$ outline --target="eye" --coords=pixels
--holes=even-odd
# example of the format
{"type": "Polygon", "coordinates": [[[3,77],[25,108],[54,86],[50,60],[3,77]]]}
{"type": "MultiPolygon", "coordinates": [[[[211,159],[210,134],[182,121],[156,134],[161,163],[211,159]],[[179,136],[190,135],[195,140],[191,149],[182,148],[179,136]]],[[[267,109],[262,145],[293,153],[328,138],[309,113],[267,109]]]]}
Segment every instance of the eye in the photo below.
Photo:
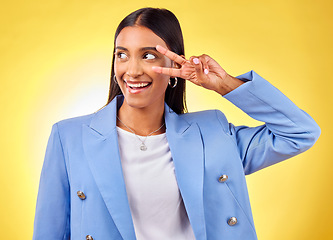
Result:
{"type": "Polygon", "coordinates": [[[146,53],[145,55],[144,53],[144,57],[143,55],[144,59],[151,60],[156,59],[156,56],[154,54],[150,53],[146,53]]]}
{"type": "Polygon", "coordinates": [[[116,54],[117,58],[124,59],[128,56],[124,53],[122,52],[120,52],[116,54]]]}

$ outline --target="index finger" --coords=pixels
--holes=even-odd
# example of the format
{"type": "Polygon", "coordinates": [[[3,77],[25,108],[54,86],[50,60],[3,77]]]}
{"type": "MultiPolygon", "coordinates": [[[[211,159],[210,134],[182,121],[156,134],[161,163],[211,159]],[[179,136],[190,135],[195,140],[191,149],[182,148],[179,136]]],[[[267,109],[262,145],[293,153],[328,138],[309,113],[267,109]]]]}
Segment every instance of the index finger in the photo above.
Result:
{"type": "Polygon", "coordinates": [[[164,74],[169,76],[178,77],[182,77],[181,75],[181,71],[180,69],[170,68],[154,66],[152,68],[155,72],[164,74]]]}
{"type": "Polygon", "coordinates": [[[164,55],[175,62],[181,65],[184,65],[187,61],[187,60],[173,52],[159,45],[157,45],[156,48],[156,50],[164,55]]]}

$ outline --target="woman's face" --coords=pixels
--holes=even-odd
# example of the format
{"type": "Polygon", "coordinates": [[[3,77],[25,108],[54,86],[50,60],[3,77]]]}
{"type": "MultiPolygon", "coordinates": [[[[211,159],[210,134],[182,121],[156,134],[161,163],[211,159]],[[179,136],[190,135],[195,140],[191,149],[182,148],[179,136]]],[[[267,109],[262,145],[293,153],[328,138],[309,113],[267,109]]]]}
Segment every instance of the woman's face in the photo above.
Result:
{"type": "Polygon", "coordinates": [[[155,107],[163,109],[165,92],[169,81],[169,76],[164,75],[157,73],[152,70],[153,66],[172,67],[172,61],[160,53],[155,48],[157,44],[167,48],[166,43],[158,36],[148,28],[140,26],[135,26],[123,28],[116,39],[115,48],[115,57],[114,68],[117,81],[125,99],[124,104],[134,108],[148,108],[155,107]]]}

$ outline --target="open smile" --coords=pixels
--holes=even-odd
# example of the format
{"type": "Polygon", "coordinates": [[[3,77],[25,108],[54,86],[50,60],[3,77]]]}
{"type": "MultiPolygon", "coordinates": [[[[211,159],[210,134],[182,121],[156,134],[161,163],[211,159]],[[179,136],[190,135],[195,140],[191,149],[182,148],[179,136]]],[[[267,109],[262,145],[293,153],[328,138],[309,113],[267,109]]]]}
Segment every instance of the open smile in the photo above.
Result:
{"type": "Polygon", "coordinates": [[[152,83],[153,82],[137,82],[139,83],[127,82],[125,79],[124,81],[126,85],[126,87],[129,91],[129,92],[133,93],[137,93],[142,91],[148,88],[152,83]]]}

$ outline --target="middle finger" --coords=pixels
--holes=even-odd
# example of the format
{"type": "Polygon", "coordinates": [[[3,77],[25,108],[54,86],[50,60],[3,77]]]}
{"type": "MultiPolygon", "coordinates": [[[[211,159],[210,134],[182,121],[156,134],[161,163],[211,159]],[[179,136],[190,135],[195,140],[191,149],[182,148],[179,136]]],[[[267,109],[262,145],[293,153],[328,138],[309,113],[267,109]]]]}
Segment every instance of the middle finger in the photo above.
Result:
{"type": "Polygon", "coordinates": [[[157,45],[155,49],[164,55],[175,62],[181,65],[184,65],[187,61],[187,60],[173,52],[159,45],[157,45]]]}

